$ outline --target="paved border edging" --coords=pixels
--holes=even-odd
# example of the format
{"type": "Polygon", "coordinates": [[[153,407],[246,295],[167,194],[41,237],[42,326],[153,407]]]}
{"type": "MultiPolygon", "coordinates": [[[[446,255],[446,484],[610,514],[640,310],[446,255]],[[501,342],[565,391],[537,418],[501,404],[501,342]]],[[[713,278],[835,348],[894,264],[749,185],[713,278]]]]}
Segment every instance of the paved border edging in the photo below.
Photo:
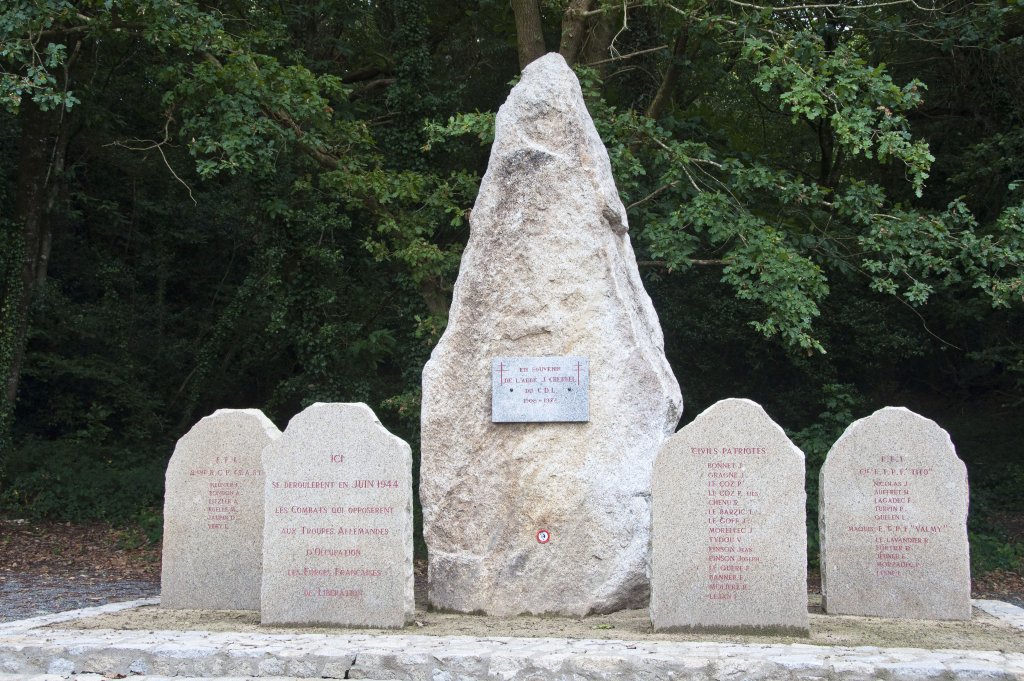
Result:
{"type": "Polygon", "coordinates": [[[100,615],[107,614],[149,605],[158,605],[160,601],[159,597],[146,598],[89,607],[6,622],[0,624],[0,636],[10,633],[27,631],[36,628],[100,615]]]}
{"type": "MultiPolygon", "coordinates": [[[[0,627],[0,680],[4,675],[69,677],[80,674],[214,678],[235,677],[288,677],[342,679],[413,679],[419,681],[454,681],[460,679],[490,679],[508,681],[551,679],[691,679],[705,681],[755,681],[772,679],[832,681],[902,681],[968,679],[972,681],[1024,680],[1024,654],[984,651],[830,647],[805,644],[733,644],[729,643],[558,639],[495,637],[440,637],[417,635],[215,633],[200,631],[141,631],[38,629],[82,617],[152,604],[158,599],[143,599],[12,622],[0,627]]],[[[1019,616],[1016,606],[996,607],[984,601],[975,604],[1001,619],[1019,616]]]]}
{"type": "Polygon", "coordinates": [[[1012,604],[1002,601],[976,599],[972,601],[972,605],[993,616],[1003,621],[1014,628],[1024,630],[1024,609],[1012,604]]]}
{"type": "MultiPolygon", "coordinates": [[[[28,677],[18,675],[0,674],[0,681],[65,681],[70,678],[76,681],[113,681],[109,675],[86,673],[71,676],[55,674],[41,674],[28,677]]],[[[209,677],[177,677],[142,675],[131,676],[129,681],[210,681],[209,677]]],[[[322,679],[316,679],[292,677],[261,677],[260,681],[322,681],[322,679]]],[[[216,681],[252,681],[252,677],[220,677],[216,681]]]]}
{"type": "Polygon", "coordinates": [[[744,680],[773,679],[862,680],[882,678],[892,681],[968,679],[1024,680],[1024,654],[981,651],[823,647],[803,644],[746,645],[718,643],[550,639],[296,634],[254,634],[193,632],[96,630],[88,632],[48,629],[42,637],[38,631],[0,635],[0,674],[75,674],[86,673],[209,677],[240,676],[291,676],[307,678],[448,679],[657,679],[744,680]]]}

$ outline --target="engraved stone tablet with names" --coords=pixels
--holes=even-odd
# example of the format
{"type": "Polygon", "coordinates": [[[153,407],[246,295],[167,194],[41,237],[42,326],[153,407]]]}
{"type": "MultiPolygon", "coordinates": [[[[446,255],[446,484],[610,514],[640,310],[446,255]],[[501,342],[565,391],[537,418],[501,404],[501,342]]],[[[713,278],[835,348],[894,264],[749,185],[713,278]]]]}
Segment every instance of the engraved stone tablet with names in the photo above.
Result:
{"type": "Polygon", "coordinates": [[[819,521],[823,610],[829,614],[858,615],[919,619],[967,620],[971,618],[971,585],[967,522],[969,494],[966,467],[957,455],[949,434],[936,423],[903,407],[887,407],[851,424],[829,452],[820,472],[819,521]]]}
{"type": "Polygon", "coordinates": [[[261,459],[262,450],[282,435],[276,426],[258,409],[221,409],[199,421],[177,444],[167,468],[164,513],[163,553],[161,581],[161,607],[183,609],[259,610],[260,588],[262,564],[264,475],[261,459]]]}
{"type": "Polygon", "coordinates": [[[492,359],[492,422],[589,422],[589,363],[586,357],[501,357],[492,359]]]}
{"type": "Polygon", "coordinates": [[[718,401],[664,443],[655,464],[652,489],[653,517],[651,621],[655,630],[714,631],[807,635],[809,626],[806,593],[806,498],[804,480],[804,455],[756,402],[735,398],[718,401]]]}

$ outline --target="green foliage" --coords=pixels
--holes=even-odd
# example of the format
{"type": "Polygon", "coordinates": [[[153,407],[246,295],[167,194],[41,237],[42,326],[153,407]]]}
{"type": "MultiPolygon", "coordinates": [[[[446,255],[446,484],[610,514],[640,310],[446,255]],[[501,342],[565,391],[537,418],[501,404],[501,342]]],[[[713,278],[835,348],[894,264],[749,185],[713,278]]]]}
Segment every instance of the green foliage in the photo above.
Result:
{"type": "Polygon", "coordinates": [[[60,108],[69,109],[82,101],[67,76],[82,56],[83,43],[88,39],[116,41],[118,36],[140,29],[138,34],[160,50],[226,48],[230,41],[229,35],[222,30],[217,11],[204,11],[196,3],[164,0],[88,0],[84,2],[71,2],[67,0],[48,0],[32,1],[20,0],[8,3],[0,13],[0,101],[9,112],[18,112],[26,97],[43,111],[60,108]]]}
{"type": "Polygon", "coordinates": [[[1017,572],[1024,571],[1024,543],[1013,543],[1008,541],[1003,537],[971,531],[969,535],[971,569],[973,574],[983,574],[995,570],[1007,570],[1017,572]]]}
{"type": "Polygon", "coordinates": [[[921,196],[933,157],[925,140],[913,140],[907,113],[921,104],[924,84],[916,79],[900,86],[895,83],[883,64],[871,65],[863,54],[871,49],[870,42],[858,36],[844,43],[827,28],[822,34],[815,30],[803,29],[781,34],[774,32],[764,36],[749,36],[743,43],[743,56],[757,67],[754,81],[764,92],[777,91],[780,109],[789,112],[795,124],[802,119],[828,125],[835,136],[835,143],[851,156],[863,155],[867,159],[877,158],[881,163],[894,158],[905,165],[917,196],[921,196]]]}
{"type": "Polygon", "coordinates": [[[1012,519],[1004,514],[1008,510],[1024,508],[1024,463],[1015,461],[983,474],[976,471],[971,481],[971,507],[968,522],[972,570],[979,574],[996,569],[1024,571],[1024,542],[1011,540],[1004,526],[1005,521],[1012,519]]]}
{"type": "Polygon", "coordinates": [[[371,143],[365,123],[360,121],[332,120],[335,105],[344,106],[347,91],[336,76],[313,74],[301,65],[285,65],[273,56],[244,53],[228,53],[222,60],[211,54],[203,62],[179,64],[163,73],[164,78],[175,85],[164,98],[165,107],[179,111],[183,121],[179,131],[196,160],[199,176],[210,177],[222,172],[271,173],[283,149],[296,143],[324,153],[342,148],[349,152],[368,149],[371,143]]]}
{"type": "Polygon", "coordinates": [[[954,289],[965,286],[979,291],[990,300],[993,307],[1007,308],[1020,303],[1024,294],[1024,205],[1007,207],[988,234],[981,233],[977,221],[963,202],[959,199],[950,204],[945,212],[937,215],[901,210],[877,221],[868,232],[860,237],[859,242],[872,257],[864,260],[864,269],[872,275],[872,288],[877,291],[900,295],[912,305],[924,305],[937,288],[954,289]]]}
{"type": "Polygon", "coordinates": [[[863,404],[863,398],[854,386],[846,384],[828,384],[822,387],[820,399],[825,408],[811,425],[790,434],[794,442],[805,454],[806,475],[808,559],[811,566],[818,566],[820,550],[818,516],[820,471],[829,450],[855,418],[855,414],[863,404]]]}
{"type": "Polygon", "coordinates": [[[468,135],[476,136],[481,145],[489,145],[493,142],[495,121],[495,113],[461,113],[451,117],[444,123],[427,120],[424,130],[427,136],[427,143],[423,146],[423,151],[430,151],[433,145],[451,138],[468,135]]]}
{"type": "Polygon", "coordinates": [[[0,509],[17,517],[46,518],[67,521],[100,520],[120,524],[129,522],[159,504],[162,498],[165,463],[160,456],[146,455],[142,448],[101,447],[77,439],[52,442],[29,440],[22,442],[8,463],[8,480],[0,497],[0,509]]]}
{"type": "Polygon", "coordinates": [[[116,534],[117,545],[121,548],[127,550],[133,550],[147,546],[159,545],[162,539],[163,523],[162,512],[149,508],[140,510],[134,517],[127,519],[118,519],[118,524],[123,526],[116,534]]]}
{"type": "MultiPolygon", "coordinates": [[[[280,424],[313,400],[366,401],[399,435],[418,440],[420,371],[444,326],[474,198],[494,132],[495,112],[517,72],[513,14],[506,3],[420,0],[318,3],[197,3],[192,0],[42,0],[6,3],[0,15],[0,368],[22,349],[14,339],[22,247],[17,189],[40,181],[49,188],[48,217],[54,226],[48,277],[30,308],[26,360],[17,405],[0,405],[0,493],[6,508],[39,515],[130,520],[143,529],[124,534],[128,544],[159,535],[160,471],[175,441],[197,418],[220,407],[261,407],[280,424]],[[67,164],[35,178],[20,163],[19,142],[30,116],[49,109],[47,143],[68,139],[67,164]]],[[[929,416],[964,414],[976,424],[996,401],[1009,422],[1024,401],[1023,206],[1015,190],[1024,175],[1022,9],[1006,2],[960,3],[922,12],[909,5],[776,5],[650,1],[622,4],[604,1],[586,20],[588,43],[576,69],[629,215],[631,240],[664,328],[667,352],[686,393],[689,415],[730,394],[748,396],[764,404],[807,453],[811,546],[816,544],[817,471],[828,448],[853,417],[887,404],[910,404],[929,416]]],[[[998,520],[1021,500],[995,476],[971,473],[975,567],[1010,566],[1019,555],[998,520]]],[[[986,427],[956,439],[968,463],[983,458],[986,427]]],[[[544,1],[545,35],[553,47],[566,3],[544,1]]],[[[1016,480],[1014,453],[990,466],[1016,480]]]]}

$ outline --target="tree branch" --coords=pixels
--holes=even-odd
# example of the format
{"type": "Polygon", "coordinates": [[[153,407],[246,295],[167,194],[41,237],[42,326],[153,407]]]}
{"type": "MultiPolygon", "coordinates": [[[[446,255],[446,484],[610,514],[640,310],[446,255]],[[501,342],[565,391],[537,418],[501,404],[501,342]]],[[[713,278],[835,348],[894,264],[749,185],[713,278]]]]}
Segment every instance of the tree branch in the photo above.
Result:
{"type": "Polygon", "coordinates": [[[626,210],[628,211],[652,200],[669,189],[677,185],[679,181],[673,181],[662,186],[657,189],[643,198],[626,206],[626,210]]]}
{"type": "Polygon", "coordinates": [[[669,48],[669,45],[665,44],[656,47],[638,51],[626,55],[622,55],[603,60],[588,63],[587,66],[594,66],[620,60],[623,60],[669,48]]]}
{"type": "Polygon", "coordinates": [[[657,120],[664,112],[667,106],[672,99],[680,74],[679,62],[685,54],[689,41],[689,28],[684,26],[676,37],[669,63],[658,90],[646,113],[647,117],[657,120]]]}
{"type": "Polygon", "coordinates": [[[197,201],[194,197],[191,188],[175,171],[169,162],[163,150],[164,146],[169,143],[170,137],[169,126],[173,118],[169,112],[165,118],[164,139],[158,142],[153,140],[130,140],[130,142],[135,142],[148,143],[148,146],[139,147],[137,146],[130,146],[126,142],[116,141],[103,146],[115,146],[134,151],[145,151],[156,149],[160,155],[165,165],[174,178],[185,187],[194,205],[198,205],[197,201]]]}
{"type": "MultiPolygon", "coordinates": [[[[285,111],[272,108],[261,103],[261,108],[264,114],[275,121],[291,129],[295,134],[297,147],[302,151],[322,165],[332,170],[339,168],[341,164],[340,159],[302,140],[306,133],[298,123],[285,111]]],[[[222,69],[220,61],[213,55],[209,53],[203,53],[203,59],[222,69]]]]}
{"type": "Polygon", "coordinates": [[[741,7],[759,10],[759,11],[786,12],[805,10],[826,9],[866,9],[909,4],[922,11],[939,11],[938,7],[923,7],[914,0],[892,0],[861,5],[852,5],[848,2],[836,3],[813,3],[809,4],[781,6],[761,5],[734,0],[725,0],[731,4],[741,7]]]}

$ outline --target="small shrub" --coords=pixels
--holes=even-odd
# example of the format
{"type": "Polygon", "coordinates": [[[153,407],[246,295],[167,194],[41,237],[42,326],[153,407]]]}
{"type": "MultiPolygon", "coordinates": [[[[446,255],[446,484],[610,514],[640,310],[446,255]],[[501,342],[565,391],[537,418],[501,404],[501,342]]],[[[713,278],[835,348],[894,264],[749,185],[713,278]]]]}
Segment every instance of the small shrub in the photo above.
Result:
{"type": "Polygon", "coordinates": [[[165,462],[162,457],[146,456],[133,448],[96,446],[69,439],[52,441],[28,440],[12,451],[0,490],[0,510],[22,517],[67,521],[101,520],[119,525],[129,524],[145,510],[160,506],[162,498],[165,462]]]}
{"type": "Polygon", "coordinates": [[[972,574],[981,575],[996,570],[1006,570],[1014,572],[1024,572],[1024,545],[1010,542],[1003,538],[989,534],[969,532],[971,567],[972,574]]]}

